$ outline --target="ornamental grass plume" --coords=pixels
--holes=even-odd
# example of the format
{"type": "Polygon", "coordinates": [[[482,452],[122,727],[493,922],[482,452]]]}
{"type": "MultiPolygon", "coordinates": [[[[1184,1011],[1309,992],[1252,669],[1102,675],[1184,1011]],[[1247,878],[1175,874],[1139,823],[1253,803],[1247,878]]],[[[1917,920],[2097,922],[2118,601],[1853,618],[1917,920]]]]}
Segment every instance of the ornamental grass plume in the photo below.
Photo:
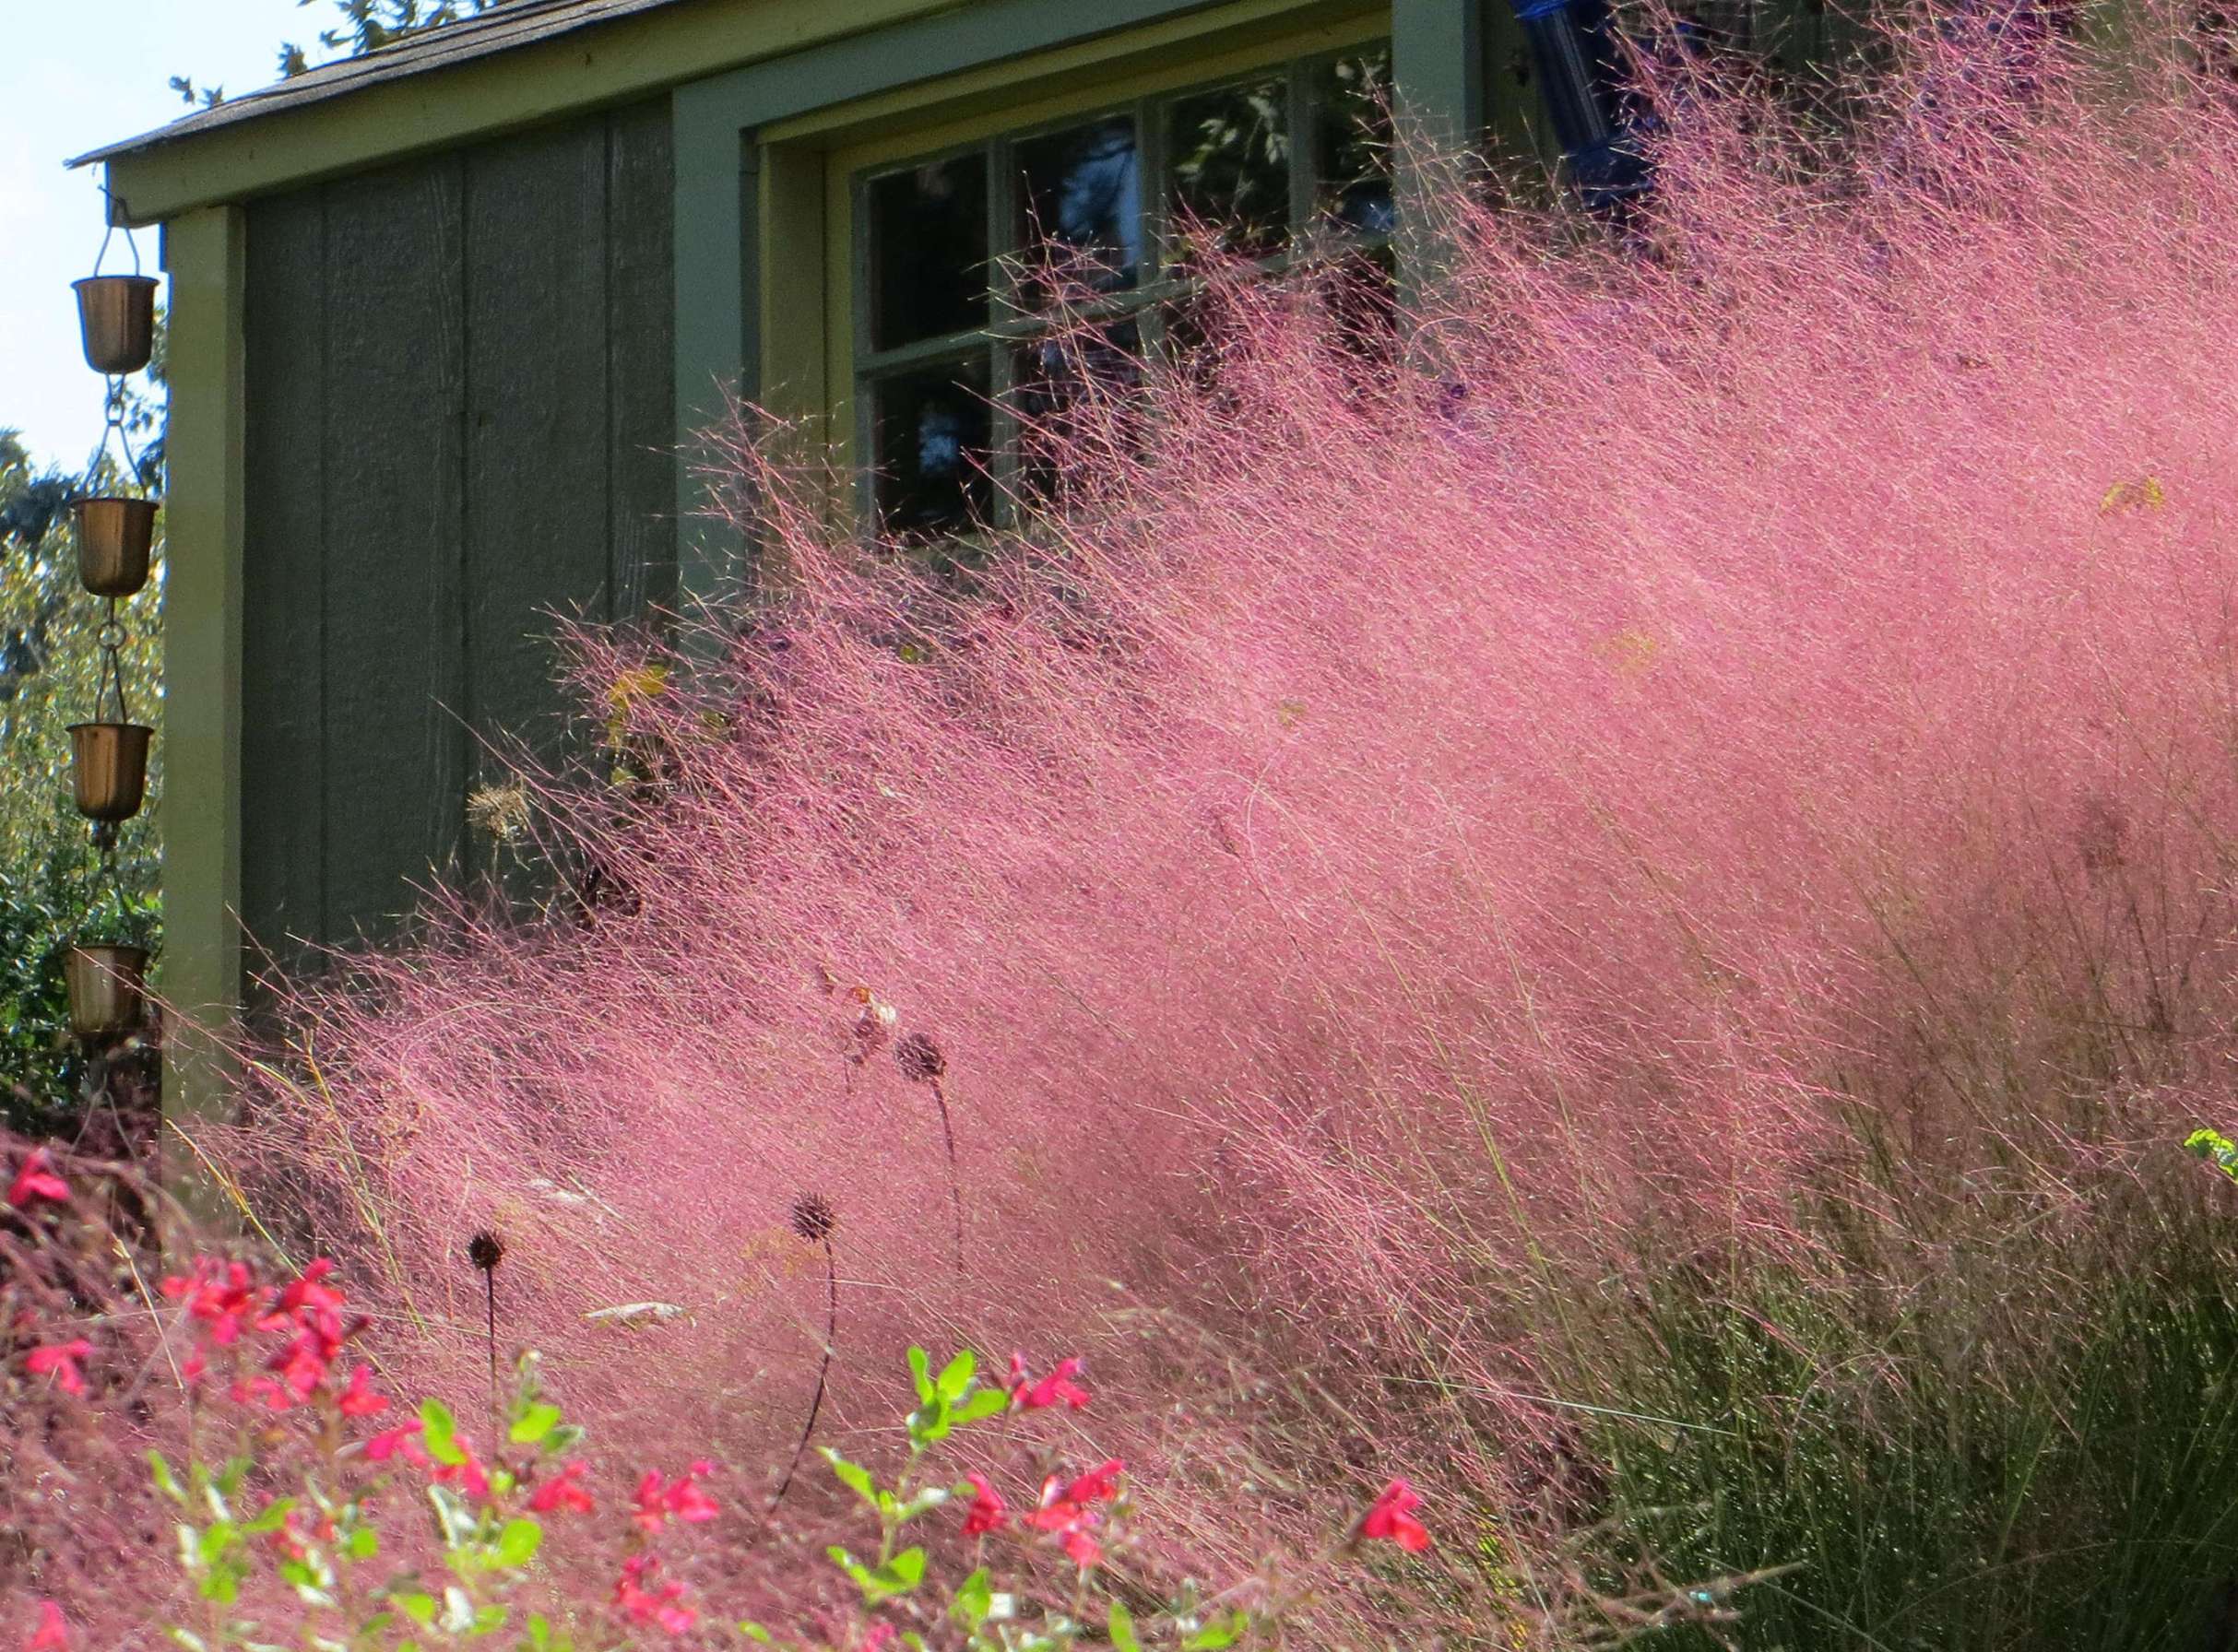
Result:
{"type": "Polygon", "coordinates": [[[266,1061],[229,1157],[385,1284],[401,1357],[440,1366],[470,1354],[447,1236],[485,1220],[520,1239],[510,1310],[587,1410],[746,1449],[772,1438],[821,1342],[784,1214],[793,1187],[827,1186],[848,1210],[852,1318],[827,1403],[850,1426],[906,1328],[1089,1347],[1120,1386],[1160,1357],[1115,1328],[1113,1281],[1208,1328],[1204,1365],[1273,1370],[1239,1427],[1278,1469],[1337,1460],[1372,1494],[1392,1440],[1436,1443],[1438,1506],[1474,1505],[1518,1600],[1540,1599],[1546,1531],[1613,1529],[1724,1575],[1782,1565],[1788,1645],[1841,1622],[1895,1645],[2161,1645],[2238,1539],[2204,1490],[2125,1495],[2124,1460],[2190,1488],[2238,1469],[2238,1418],[2213,1387],[2238,1240],[2174,1142],[2230,1111],[2238,471],[2238,117],[2211,30],[2133,13],[2118,60],[1956,18],[1883,39],[1885,65],[1814,100],[1684,54],[1655,61],[1655,195],[1617,234],[1455,180],[1428,192],[1391,331],[1362,324],[1373,275],[1213,272],[1188,329],[1206,342],[1126,382],[1083,373],[1063,416],[1033,431],[1063,498],[945,573],[830,530],[822,478],[775,463],[785,436],[741,422],[711,460],[761,576],[662,649],[587,632],[573,652],[585,702],[643,761],[526,776],[540,852],[629,896],[503,924],[459,901],[432,913],[428,940],[295,989],[293,1048],[266,1061]],[[867,1054],[917,1025],[970,1055],[974,1123],[945,1164],[909,1124],[913,1071],[867,1054]],[[973,1213],[960,1279],[941,1263],[966,1189],[973,1213]],[[1634,1509],[1709,1508],[1724,1522],[1638,1524],[1634,1509]],[[610,685],[657,666],[661,690],[613,701],[610,685]],[[1877,1493],[1932,1478],[1901,1516],[1877,1493]],[[614,1304],[673,1306],[622,1328],[614,1304]]]}

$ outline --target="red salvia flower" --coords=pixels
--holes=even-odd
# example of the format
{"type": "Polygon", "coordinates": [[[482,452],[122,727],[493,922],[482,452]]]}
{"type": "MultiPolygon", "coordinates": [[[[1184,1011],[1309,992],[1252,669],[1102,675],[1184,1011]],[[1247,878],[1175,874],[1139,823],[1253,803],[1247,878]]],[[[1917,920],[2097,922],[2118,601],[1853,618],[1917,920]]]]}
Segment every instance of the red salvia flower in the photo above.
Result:
{"type": "Polygon", "coordinates": [[[255,1284],[250,1269],[239,1261],[222,1262],[216,1257],[195,1257],[189,1274],[164,1277],[159,1288],[167,1299],[185,1299],[189,1315],[206,1325],[210,1341],[219,1346],[230,1346],[237,1339],[243,1328],[261,1316],[266,1292],[255,1284]]]}
{"type": "Polygon", "coordinates": [[[695,1610],[678,1604],[685,1587],[681,1581],[653,1582],[661,1562],[655,1556],[639,1554],[626,1561],[613,1595],[613,1605],[627,1622],[638,1624],[656,1623],[670,1635],[686,1634],[697,1621],[695,1610]]]}
{"type": "Polygon", "coordinates": [[[1111,1500],[1117,1493],[1117,1477],[1124,1471],[1123,1460],[1113,1457],[1075,1478],[1066,1488],[1063,1494],[1065,1501],[1082,1504],[1111,1500]]]}
{"type": "Polygon", "coordinates": [[[1422,1505],[1422,1499],[1403,1478],[1391,1480],[1363,1516],[1356,1530],[1356,1538],[1370,1540],[1389,1540],[1408,1552],[1421,1552],[1431,1547],[1431,1535],[1411,1512],[1422,1505]]]}
{"type": "Polygon", "coordinates": [[[337,1398],[337,1403],[341,1414],[350,1417],[368,1417],[377,1415],[388,1409],[391,1403],[389,1397],[372,1389],[370,1373],[367,1367],[360,1365],[353,1369],[349,1384],[337,1398]]]}
{"type": "Polygon", "coordinates": [[[270,1311],[259,1323],[259,1329],[284,1329],[291,1323],[300,1325],[337,1343],[351,1333],[345,1328],[339,1310],[347,1304],[344,1292],[323,1283],[336,1269],[331,1259],[321,1257],[310,1262],[301,1276],[282,1291],[270,1311]]]}
{"type": "Polygon", "coordinates": [[[631,1519],[648,1534],[658,1531],[669,1516],[686,1524],[711,1521],[719,1512],[719,1505],[697,1482],[698,1478],[713,1473],[714,1464],[704,1459],[695,1462],[671,1484],[665,1483],[660,1473],[648,1469],[641,1480],[634,1497],[635,1510],[631,1519]]]}
{"type": "Polygon", "coordinates": [[[381,1463],[399,1455],[409,1462],[423,1468],[432,1462],[420,1440],[424,1428],[421,1422],[415,1420],[373,1435],[365,1441],[364,1453],[368,1459],[381,1463]]]}
{"type": "Polygon", "coordinates": [[[1116,1496],[1116,1477],[1124,1470],[1120,1459],[1112,1459],[1069,1482],[1053,1474],[1045,1480],[1037,1507],[1026,1521],[1034,1529],[1055,1534],[1067,1555],[1083,1570],[1099,1564],[1104,1552],[1093,1533],[1100,1519],[1091,1504],[1116,1496]]]}
{"type": "Polygon", "coordinates": [[[436,1482],[454,1485],[476,1499],[488,1499],[491,1489],[487,1472],[477,1457],[465,1434],[454,1434],[453,1443],[461,1458],[459,1462],[436,1465],[432,1477],[436,1482]]]}
{"type": "Polygon", "coordinates": [[[24,1652],[68,1652],[69,1641],[67,1622],[59,1605],[52,1599],[43,1599],[40,1602],[37,1626],[25,1645],[24,1652]]]}
{"type": "Polygon", "coordinates": [[[896,1638],[898,1632],[892,1623],[882,1620],[874,1622],[869,1627],[857,1646],[856,1652],[880,1652],[896,1638]]]}
{"type": "Polygon", "coordinates": [[[51,1169],[52,1160],[47,1149],[34,1149],[20,1166],[11,1184],[6,1201],[10,1208],[25,1209],[41,1200],[56,1203],[68,1203],[70,1192],[67,1183],[51,1169]]]}
{"type": "Polygon", "coordinates": [[[1077,1410],[1087,1406],[1091,1396],[1075,1379],[1082,1374],[1084,1363],[1077,1357],[1064,1359],[1048,1375],[1036,1383],[1032,1380],[1021,1355],[1012,1355],[1011,1398],[1013,1406],[1028,1410],[1048,1409],[1062,1404],[1077,1410]]]}
{"type": "Polygon", "coordinates": [[[86,1386],[79,1362],[94,1353],[93,1343],[80,1337],[65,1343],[35,1347],[27,1357],[27,1368],[32,1375],[51,1375],[65,1392],[73,1396],[82,1395],[86,1386]]]}
{"type": "Polygon", "coordinates": [[[586,1465],[578,1460],[562,1465],[557,1477],[539,1486],[529,1498],[528,1506],[531,1513],[545,1514],[562,1510],[571,1510],[586,1513],[595,1512],[593,1500],[582,1482],[586,1465]]]}
{"type": "Polygon", "coordinates": [[[1001,1529],[1009,1523],[1006,1503],[991,1487],[984,1476],[974,1472],[966,1474],[965,1479],[974,1489],[974,1496],[968,1507],[963,1528],[964,1536],[973,1537],[1001,1529]]]}

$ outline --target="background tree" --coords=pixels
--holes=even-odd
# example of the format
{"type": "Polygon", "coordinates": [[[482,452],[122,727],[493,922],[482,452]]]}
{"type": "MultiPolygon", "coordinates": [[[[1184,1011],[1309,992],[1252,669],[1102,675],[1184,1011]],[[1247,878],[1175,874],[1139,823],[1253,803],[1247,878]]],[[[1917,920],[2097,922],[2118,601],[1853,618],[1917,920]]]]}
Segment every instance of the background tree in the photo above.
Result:
{"type": "MultiPolygon", "coordinates": [[[[91,1125],[114,1147],[152,1081],[153,1046],[138,1037],[100,1051],[83,1051],[69,1031],[61,961],[74,936],[152,940],[159,919],[159,817],[152,808],[123,829],[113,878],[104,869],[87,824],[72,808],[69,724],[93,716],[101,667],[97,636],[106,609],[78,584],[75,518],[67,505],[77,493],[130,484],[152,491],[160,486],[160,401],[152,394],[134,395],[126,427],[143,451],[137,477],[127,476],[112,452],[77,473],[38,466],[13,430],[0,429],[0,763],[9,781],[0,791],[0,1116],[18,1128],[43,1131],[91,1125]]],[[[126,690],[136,719],[160,724],[161,704],[160,614],[163,553],[160,542],[148,589],[120,608],[131,637],[123,654],[126,690]]],[[[151,796],[160,800],[160,738],[150,773],[151,796]]],[[[149,382],[160,392],[160,354],[149,382]]]]}
{"type": "MultiPolygon", "coordinates": [[[[314,42],[328,59],[363,55],[411,34],[444,26],[492,10],[504,0],[328,0],[338,18],[335,26],[319,30],[314,42]]],[[[295,41],[285,41],[278,49],[278,73],[283,78],[298,76],[315,66],[310,49],[295,41]]],[[[223,86],[199,87],[188,76],[173,77],[169,84],[188,102],[208,107],[224,100],[223,86]]],[[[296,0],[299,7],[313,6],[318,0],[296,0]]]]}

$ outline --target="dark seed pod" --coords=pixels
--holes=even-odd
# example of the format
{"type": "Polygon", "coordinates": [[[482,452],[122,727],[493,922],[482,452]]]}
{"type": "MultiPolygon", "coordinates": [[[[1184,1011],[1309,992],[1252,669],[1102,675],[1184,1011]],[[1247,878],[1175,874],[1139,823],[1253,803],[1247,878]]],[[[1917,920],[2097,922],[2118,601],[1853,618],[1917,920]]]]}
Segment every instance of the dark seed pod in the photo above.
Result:
{"type": "Polygon", "coordinates": [[[469,1240],[467,1248],[468,1259],[477,1268],[485,1272],[491,1272],[500,1265],[505,1254],[503,1241],[492,1232],[485,1230],[475,1233],[469,1240]]]}
{"type": "Polygon", "coordinates": [[[811,1243],[821,1243],[828,1239],[836,1229],[836,1214],[829,1201],[819,1194],[810,1193],[798,1197],[792,1207],[790,1219],[793,1229],[801,1238],[811,1243]]]}
{"type": "Polygon", "coordinates": [[[909,1032],[896,1042],[894,1053],[895,1061],[905,1077],[915,1082],[926,1083],[941,1079],[946,1068],[944,1054],[934,1040],[924,1032],[909,1032]]]}

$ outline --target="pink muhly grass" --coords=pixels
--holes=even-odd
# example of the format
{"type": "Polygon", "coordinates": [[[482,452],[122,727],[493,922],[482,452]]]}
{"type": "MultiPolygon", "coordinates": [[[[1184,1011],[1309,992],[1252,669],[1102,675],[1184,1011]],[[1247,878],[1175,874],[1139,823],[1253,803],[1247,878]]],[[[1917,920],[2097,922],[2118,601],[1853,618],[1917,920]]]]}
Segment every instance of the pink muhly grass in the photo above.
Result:
{"type": "MultiPolygon", "coordinates": [[[[1087,1345],[1105,1326],[1109,1280],[1238,1327],[1269,1304],[1319,1327],[1355,1326],[1538,1417],[1532,1380],[1602,1260],[1738,1246],[1806,1268],[1821,1255],[1811,1209],[1883,1215],[1909,1190],[1979,1166],[2132,1163],[2134,1145],[2220,1103],[2230,1014],[2232,608],[2238,472],[2238,124],[2223,85],[2153,60],[2116,93],[2052,51],[2005,75],[1984,41],[1911,40],[1843,148],[1792,131],[1749,92],[1674,83],[1657,205],[1621,249],[1559,219],[1447,191],[1436,259],[1390,360],[1344,347],[1324,287],[1214,280],[1205,352],[1044,432],[1068,464],[1070,511],[1039,518],[962,591],[831,535],[815,482],[771,466],[743,426],[717,444],[735,522],[765,549],[761,590],[711,612],[672,656],[624,637],[579,636],[573,669],[602,723],[626,673],[668,671],[613,714],[636,765],[530,776],[542,845],[604,891],[518,924],[454,903],[426,942],[298,996],[301,1058],[275,1060],[231,1148],[385,1281],[415,1355],[437,1368],[472,1356],[452,1234],[503,1226],[515,1336],[545,1350],[577,1410],[666,1438],[766,1440],[823,1348],[816,1279],[783,1229],[793,1188],[825,1186],[848,1213],[852,1346],[876,1372],[905,1336],[1087,1345]],[[847,1061],[858,982],[910,1033],[937,1026],[971,1107],[939,1151],[894,1063],[847,1061]]],[[[839,1366],[828,1398],[845,1420],[869,1411],[839,1366]]]]}

